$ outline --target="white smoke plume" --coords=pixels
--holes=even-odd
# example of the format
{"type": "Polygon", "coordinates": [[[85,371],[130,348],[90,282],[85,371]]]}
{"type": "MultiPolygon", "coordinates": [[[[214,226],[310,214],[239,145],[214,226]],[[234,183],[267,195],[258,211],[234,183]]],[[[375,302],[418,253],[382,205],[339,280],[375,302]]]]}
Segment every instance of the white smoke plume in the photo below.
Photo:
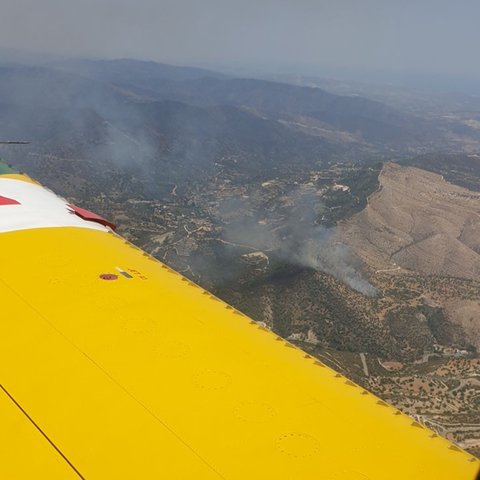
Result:
{"type": "MultiPolygon", "coordinates": [[[[316,221],[325,207],[314,193],[300,189],[290,194],[290,199],[294,202],[294,206],[287,216],[279,222],[259,222],[260,215],[254,214],[226,226],[224,233],[224,239],[234,244],[246,245],[265,252],[271,252],[286,262],[329,274],[346,284],[353,289],[365,295],[372,297],[378,294],[377,289],[364,278],[361,262],[346,245],[341,242],[336,227],[328,228],[317,224],[316,221]]],[[[239,211],[248,211],[247,207],[242,200],[230,201],[230,205],[239,211]]]]}

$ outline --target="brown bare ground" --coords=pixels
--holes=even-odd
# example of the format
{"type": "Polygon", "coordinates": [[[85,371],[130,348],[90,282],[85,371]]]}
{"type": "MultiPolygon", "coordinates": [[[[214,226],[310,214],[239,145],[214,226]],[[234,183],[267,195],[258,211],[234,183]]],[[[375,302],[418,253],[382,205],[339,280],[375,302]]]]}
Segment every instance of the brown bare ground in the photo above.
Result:
{"type": "Polygon", "coordinates": [[[448,183],[439,175],[412,167],[405,167],[392,163],[387,163],[381,173],[379,190],[371,196],[365,209],[341,225],[342,237],[368,265],[375,269],[390,269],[396,267],[427,274],[479,279],[480,275],[480,234],[480,194],[448,183]]]}

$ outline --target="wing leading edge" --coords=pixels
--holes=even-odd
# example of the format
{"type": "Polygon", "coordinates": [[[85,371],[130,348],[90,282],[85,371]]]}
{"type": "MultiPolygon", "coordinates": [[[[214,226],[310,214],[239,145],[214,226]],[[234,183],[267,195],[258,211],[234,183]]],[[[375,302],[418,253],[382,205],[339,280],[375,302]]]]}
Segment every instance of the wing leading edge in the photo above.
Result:
{"type": "MultiPolygon", "coordinates": [[[[33,224],[32,228],[7,229],[4,211],[22,206],[0,206],[0,224],[5,225],[0,236],[0,287],[2,291],[2,320],[0,324],[0,416],[5,427],[0,443],[0,478],[33,478],[19,458],[33,458],[37,478],[220,478],[224,479],[273,478],[339,480],[456,479],[475,480],[479,469],[479,461],[419,424],[213,296],[103,227],[85,224],[45,225],[33,224]]],[[[7,196],[15,199],[15,192],[10,189],[7,196]]]]}

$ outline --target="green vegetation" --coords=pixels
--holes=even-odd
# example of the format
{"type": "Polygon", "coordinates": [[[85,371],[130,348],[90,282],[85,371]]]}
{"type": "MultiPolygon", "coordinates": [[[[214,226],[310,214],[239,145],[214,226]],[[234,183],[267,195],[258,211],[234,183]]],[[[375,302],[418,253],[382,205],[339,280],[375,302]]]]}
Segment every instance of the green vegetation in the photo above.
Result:
{"type": "Polygon", "coordinates": [[[0,158],[0,175],[16,173],[18,173],[0,158]]]}
{"type": "Polygon", "coordinates": [[[367,204],[368,197],[376,191],[379,187],[379,175],[383,165],[382,163],[376,163],[370,166],[355,167],[350,165],[336,165],[334,170],[336,175],[335,184],[348,187],[348,190],[329,188],[323,198],[325,205],[329,210],[325,213],[325,217],[329,219],[331,224],[333,224],[342,219],[347,218],[361,211],[367,204]]]}
{"type": "Polygon", "coordinates": [[[414,166],[440,174],[449,182],[474,191],[480,191],[480,158],[478,155],[456,154],[448,154],[436,153],[434,154],[428,154],[398,161],[399,164],[414,166]]]}

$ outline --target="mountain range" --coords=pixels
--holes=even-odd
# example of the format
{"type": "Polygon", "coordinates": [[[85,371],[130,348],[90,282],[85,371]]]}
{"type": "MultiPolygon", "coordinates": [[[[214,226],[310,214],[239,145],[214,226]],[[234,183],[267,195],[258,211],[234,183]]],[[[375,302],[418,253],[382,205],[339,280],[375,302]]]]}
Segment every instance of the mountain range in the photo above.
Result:
{"type": "Polygon", "coordinates": [[[476,114],[449,115],[448,120],[421,109],[402,109],[354,94],[337,95],[321,88],[255,79],[236,78],[208,70],[128,60],[64,60],[36,65],[0,64],[0,140],[29,140],[30,145],[2,147],[3,156],[18,169],[23,170],[71,201],[117,222],[121,234],[153,255],[321,359],[411,414],[422,415],[459,441],[467,439],[475,444],[480,435],[480,423],[476,417],[479,386],[469,380],[478,360],[479,270],[476,213],[478,194],[464,188],[480,191],[480,137],[476,114]]]}

